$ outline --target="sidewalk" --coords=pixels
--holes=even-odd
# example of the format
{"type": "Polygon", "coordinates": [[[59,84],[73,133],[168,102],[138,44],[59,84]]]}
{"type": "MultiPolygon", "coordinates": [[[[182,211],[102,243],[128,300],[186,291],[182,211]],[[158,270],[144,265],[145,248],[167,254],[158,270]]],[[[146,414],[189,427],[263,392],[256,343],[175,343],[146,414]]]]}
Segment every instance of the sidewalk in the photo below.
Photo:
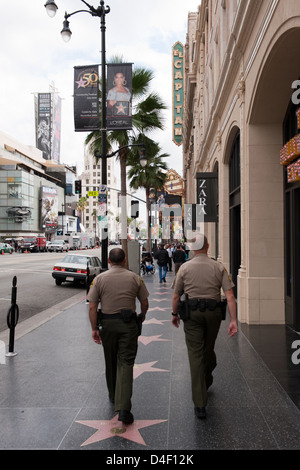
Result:
{"type": "MultiPolygon", "coordinates": [[[[113,452],[132,451],[178,451],[191,454],[196,450],[300,450],[300,411],[263,361],[240,328],[238,335],[232,339],[227,336],[227,320],[222,323],[216,346],[218,365],[214,374],[214,383],[210,389],[206,420],[197,420],[191,399],[189,367],[182,325],[178,330],[171,325],[171,306],[172,290],[170,286],[175,273],[167,273],[167,284],[159,284],[157,275],[143,277],[150,293],[150,307],[139,341],[139,346],[134,373],[133,413],[135,420],[133,424],[126,426],[119,422],[107,395],[102,347],[92,342],[84,289],[73,298],[28,321],[21,322],[16,326],[15,357],[6,357],[6,364],[0,364],[0,450],[96,450],[100,449],[113,452]]],[[[0,338],[8,344],[9,332],[2,332],[0,338]]]]}

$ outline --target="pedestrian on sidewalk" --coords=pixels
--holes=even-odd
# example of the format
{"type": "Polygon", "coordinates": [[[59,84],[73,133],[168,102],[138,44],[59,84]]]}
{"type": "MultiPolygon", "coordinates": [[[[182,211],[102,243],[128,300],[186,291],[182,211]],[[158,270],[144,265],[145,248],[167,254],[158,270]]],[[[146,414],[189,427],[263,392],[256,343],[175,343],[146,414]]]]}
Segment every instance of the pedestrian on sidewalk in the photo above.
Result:
{"type": "Polygon", "coordinates": [[[186,258],[186,255],[185,250],[184,250],[182,245],[180,244],[179,243],[176,247],[176,249],[173,254],[173,259],[175,267],[175,275],[176,275],[181,265],[185,262],[186,258]]]}
{"type": "Polygon", "coordinates": [[[157,261],[159,272],[159,283],[166,282],[166,280],[167,268],[169,260],[169,256],[167,250],[165,249],[163,244],[159,245],[159,248],[155,254],[155,258],[157,261]]]}
{"type": "Polygon", "coordinates": [[[208,257],[207,253],[209,245],[205,236],[198,233],[190,248],[194,251],[194,257],[188,262],[181,266],[174,280],[174,292],[172,302],[172,322],[175,327],[179,327],[180,321],[178,310],[180,298],[183,293],[187,296],[185,302],[187,303],[185,311],[187,317],[184,321],[184,329],[191,374],[192,398],[194,403],[196,416],[200,419],[206,418],[207,390],[213,381],[212,373],[216,366],[216,355],[214,349],[222,318],[221,301],[220,292],[222,288],[226,296],[230,318],[228,332],[231,337],[237,333],[236,303],[232,289],[234,285],[231,278],[222,264],[208,257]]]}
{"type": "Polygon", "coordinates": [[[168,271],[171,272],[172,272],[172,255],[173,255],[171,247],[173,246],[170,244],[166,246],[166,250],[167,250],[169,256],[168,261],[168,271]]]}
{"type": "Polygon", "coordinates": [[[110,265],[110,269],[98,275],[93,281],[88,294],[89,306],[89,316],[92,329],[92,338],[95,343],[103,345],[106,370],[106,381],[110,400],[114,403],[115,409],[119,413],[118,420],[126,424],[132,423],[134,418],[131,412],[132,405],[131,401],[133,384],[133,369],[137,351],[139,330],[138,319],[144,320],[148,307],[148,291],[140,276],[125,268],[125,252],[119,248],[114,248],[110,252],[108,261],[110,265]],[[137,319],[136,308],[136,299],[140,301],[141,313],[141,318],[137,319]],[[99,301],[101,305],[101,310],[98,316],[98,309],[99,301]],[[98,323],[100,318],[100,332],[98,323]]]}

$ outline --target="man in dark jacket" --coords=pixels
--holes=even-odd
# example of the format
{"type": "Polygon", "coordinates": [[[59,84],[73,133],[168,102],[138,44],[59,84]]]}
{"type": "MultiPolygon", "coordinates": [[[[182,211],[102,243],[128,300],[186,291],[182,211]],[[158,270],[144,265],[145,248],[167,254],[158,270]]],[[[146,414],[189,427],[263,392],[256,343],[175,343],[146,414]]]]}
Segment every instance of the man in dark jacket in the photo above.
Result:
{"type": "Polygon", "coordinates": [[[186,255],[182,245],[178,244],[175,251],[173,254],[173,259],[175,266],[175,274],[177,273],[181,265],[184,263],[186,255]]]}
{"type": "Polygon", "coordinates": [[[166,276],[169,257],[167,250],[165,249],[163,245],[159,245],[159,249],[157,251],[155,255],[155,258],[157,261],[158,266],[159,270],[159,277],[160,283],[165,282],[166,282],[165,276],[166,278],[166,276]]]}

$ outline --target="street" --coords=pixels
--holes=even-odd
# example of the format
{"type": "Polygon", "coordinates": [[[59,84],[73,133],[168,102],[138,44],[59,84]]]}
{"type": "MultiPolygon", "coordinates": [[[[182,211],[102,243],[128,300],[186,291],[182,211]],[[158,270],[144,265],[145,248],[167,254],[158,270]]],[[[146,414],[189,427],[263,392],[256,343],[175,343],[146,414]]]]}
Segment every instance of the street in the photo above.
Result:
{"type": "MultiPolygon", "coordinates": [[[[71,283],[65,283],[60,286],[56,286],[51,274],[54,264],[65,256],[65,254],[59,253],[17,253],[0,255],[0,331],[7,329],[7,314],[11,304],[12,285],[14,276],[17,276],[17,297],[16,302],[19,308],[19,323],[26,319],[55,305],[77,294],[81,291],[84,297],[86,290],[84,286],[76,286],[71,283]]],[[[101,249],[86,250],[84,251],[100,257],[101,253],[101,249]]]]}

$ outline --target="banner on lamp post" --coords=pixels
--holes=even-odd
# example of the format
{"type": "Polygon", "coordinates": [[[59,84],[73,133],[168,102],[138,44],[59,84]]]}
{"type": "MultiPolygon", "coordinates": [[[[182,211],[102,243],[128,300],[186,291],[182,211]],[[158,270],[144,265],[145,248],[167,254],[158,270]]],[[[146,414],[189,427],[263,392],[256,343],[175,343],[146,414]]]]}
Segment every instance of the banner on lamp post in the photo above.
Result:
{"type": "Polygon", "coordinates": [[[38,96],[37,121],[37,148],[43,152],[43,158],[47,160],[51,160],[51,136],[52,128],[51,124],[52,120],[51,105],[51,93],[39,93],[38,96]]]}
{"type": "Polygon", "coordinates": [[[99,80],[98,65],[94,65],[92,66],[78,66],[74,67],[74,117],[75,131],[90,131],[99,130],[99,80]]]}
{"type": "Polygon", "coordinates": [[[120,64],[108,64],[107,67],[107,114],[106,118],[107,124],[107,130],[128,130],[132,129],[132,63],[122,63],[120,64]]]}

